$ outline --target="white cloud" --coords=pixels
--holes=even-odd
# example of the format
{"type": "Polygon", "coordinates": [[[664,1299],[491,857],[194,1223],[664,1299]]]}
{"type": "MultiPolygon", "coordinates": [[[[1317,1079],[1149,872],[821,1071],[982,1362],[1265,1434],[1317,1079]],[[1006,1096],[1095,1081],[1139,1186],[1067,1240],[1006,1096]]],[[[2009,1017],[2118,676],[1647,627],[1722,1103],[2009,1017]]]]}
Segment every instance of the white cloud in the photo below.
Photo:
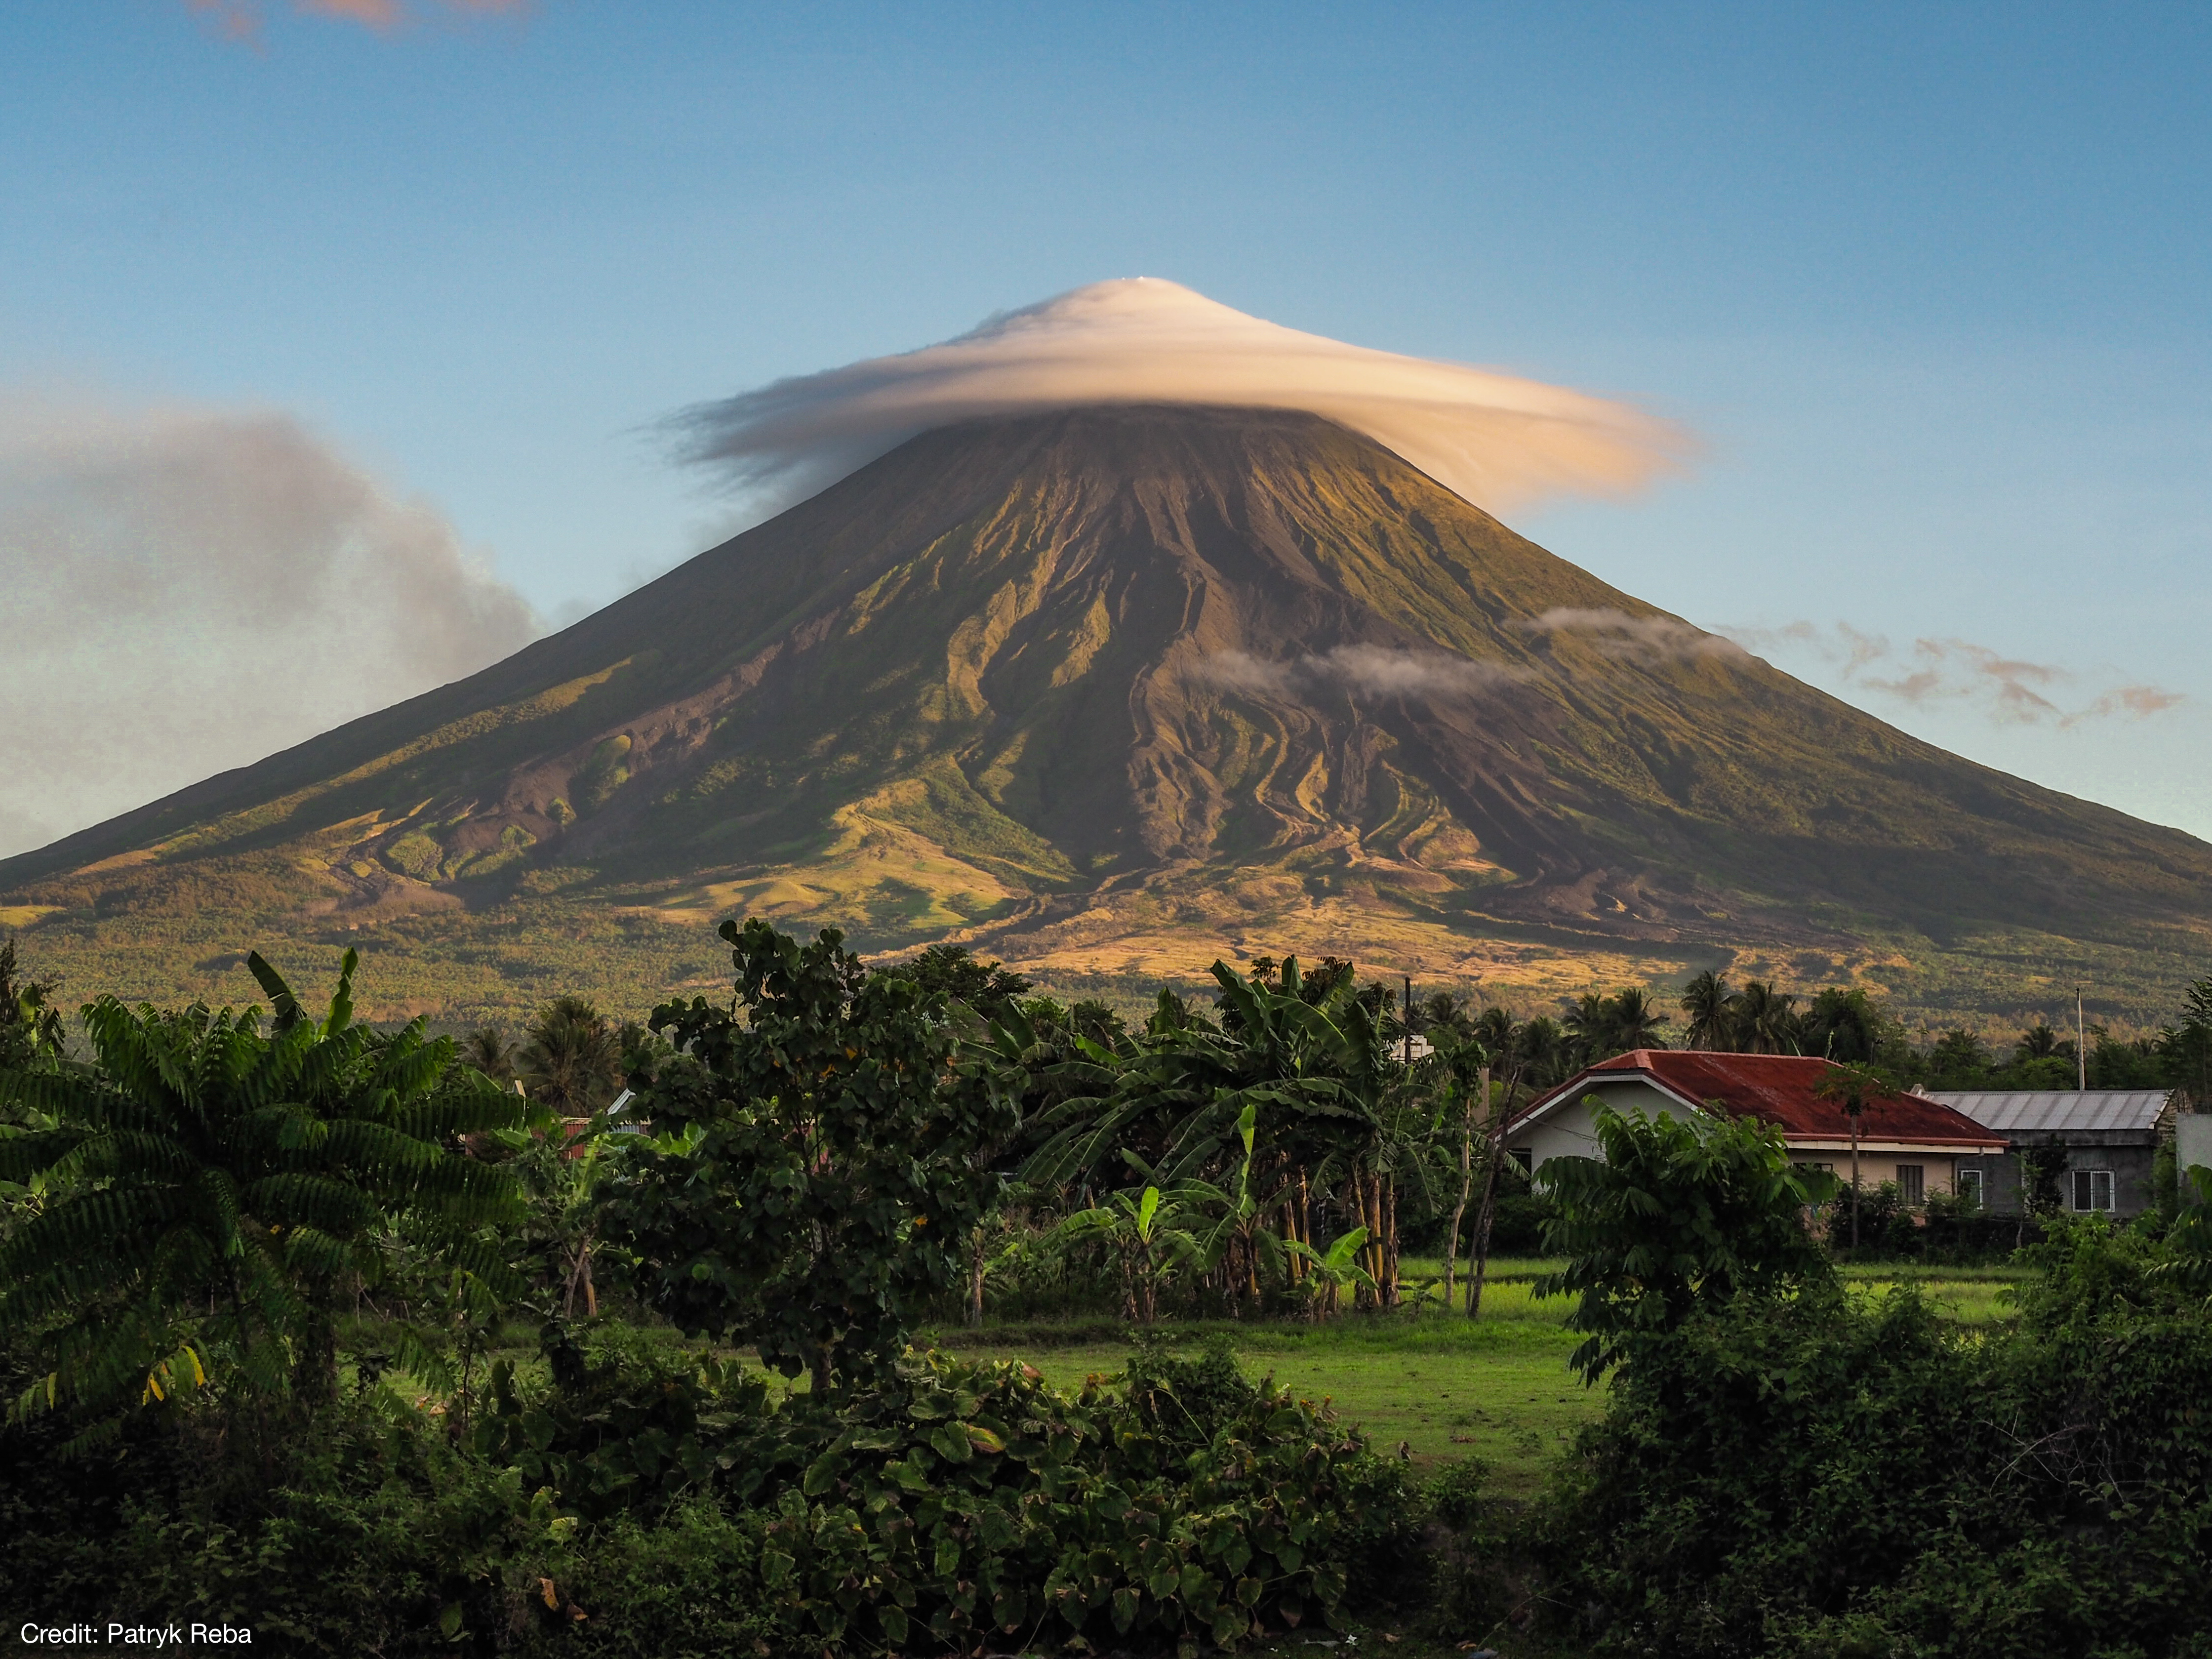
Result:
{"type": "Polygon", "coordinates": [[[1238,650],[1212,653],[1201,659],[1198,672],[1206,679],[1232,689],[1281,696],[1293,695],[1304,685],[1335,684],[1367,696],[1429,700],[1442,696],[1468,696],[1521,677],[1510,669],[1451,654],[1358,644],[1285,659],[1261,659],[1238,650]]]}
{"type": "Polygon", "coordinates": [[[189,407],[131,409],[21,398],[0,402],[0,854],[22,850],[484,666],[526,643],[539,629],[528,605],[462,546],[452,526],[427,502],[398,497],[286,414],[189,407]]]}
{"type": "Polygon", "coordinates": [[[1553,607],[1523,625],[1534,632],[1569,632],[1589,636],[1598,650],[1609,655],[1648,661],[1680,659],[1705,656],[1741,656],[1742,647],[1723,635],[1709,633],[1674,618],[1659,615],[1636,615],[1613,608],[1553,607]]]}
{"type": "Polygon", "coordinates": [[[1305,410],[1371,436],[1469,501],[1501,513],[1559,494],[1625,494],[1686,459],[1693,446],[1682,428],[1615,401],[1484,369],[1369,349],[1279,326],[1231,309],[1170,281],[1135,278],[1099,283],[988,321],[970,333],[934,346],[798,378],[685,410],[671,422],[685,459],[715,467],[769,507],[811,494],[921,431],[967,419],[1089,404],[1161,402],[1305,410]]]}
{"type": "Polygon", "coordinates": [[[2008,656],[1990,647],[1954,637],[1917,639],[1909,647],[1894,647],[1887,637],[1838,623],[1827,627],[1801,620],[1777,628],[1737,627],[1726,631],[1747,649],[1806,651],[1839,668],[1844,679],[1917,708],[1956,702],[1978,708],[1999,724],[2054,726],[2062,728],[2119,715],[2139,719],[2174,708],[2188,701],[2183,695],[2148,683],[2123,684],[2069,708],[2069,690],[2080,678],[2068,668],[2008,656]]]}

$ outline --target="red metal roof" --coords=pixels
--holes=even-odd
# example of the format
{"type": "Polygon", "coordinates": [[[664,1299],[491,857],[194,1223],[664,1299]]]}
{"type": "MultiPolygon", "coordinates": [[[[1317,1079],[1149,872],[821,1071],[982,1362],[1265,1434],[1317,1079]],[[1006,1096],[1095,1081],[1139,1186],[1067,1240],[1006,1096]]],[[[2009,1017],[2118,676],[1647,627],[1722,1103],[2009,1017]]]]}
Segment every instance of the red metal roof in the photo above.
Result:
{"type": "MultiPolygon", "coordinates": [[[[1621,1073],[1640,1073],[1677,1095],[1700,1104],[1716,1103],[1732,1113],[1776,1125],[1788,1140],[1849,1140],[1853,1126],[1839,1101],[1820,1097],[1815,1090],[1832,1063],[1822,1058],[1685,1050],[1639,1049],[1597,1063],[1543,1097],[1520,1116],[1522,1122],[1563,1098],[1572,1098],[1595,1081],[1621,1073]]],[[[1922,1142],[1933,1146],[1987,1146],[2003,1145],[2002,1139],[1950,1107],[1923,1096],[1894,1091],[1867,1097],[1857,1130],[1863,1141],[1922,1142]]]]}

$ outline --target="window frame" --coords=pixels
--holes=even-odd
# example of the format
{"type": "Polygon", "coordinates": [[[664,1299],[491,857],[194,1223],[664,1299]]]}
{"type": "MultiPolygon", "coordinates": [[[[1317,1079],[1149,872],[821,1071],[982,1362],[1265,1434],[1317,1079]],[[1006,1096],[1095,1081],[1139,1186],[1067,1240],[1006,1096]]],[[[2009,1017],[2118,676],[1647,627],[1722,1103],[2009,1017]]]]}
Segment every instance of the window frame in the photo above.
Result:
{"type": "Polygon", "coordinates": [[[2117,1184],[2113,1170],[2107,1167],[2082,1166],[2069,1170],[2069,1207],[2075,1213],[2115,1213],[2117,1209],[2117,1184]],[[2100,1205],[2097,1200],[2100,1177],[2104,1200],[2100,1205]],[[2085,1191],[2088,1200],[2086,1204],[2081,1202],[2085,1191]]]}

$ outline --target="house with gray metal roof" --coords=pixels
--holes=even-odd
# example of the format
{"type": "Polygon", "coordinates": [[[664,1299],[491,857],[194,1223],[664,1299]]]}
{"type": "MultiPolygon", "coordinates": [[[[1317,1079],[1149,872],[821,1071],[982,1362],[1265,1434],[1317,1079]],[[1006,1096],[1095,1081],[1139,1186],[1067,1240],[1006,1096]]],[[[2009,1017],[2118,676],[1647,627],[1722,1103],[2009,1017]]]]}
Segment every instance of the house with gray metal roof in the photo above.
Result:
{"type": "Polygon", "coordinates": [[[1961,1189],[1978,1188],[1982,1205],[1995,1214],[2020,1214],[2024,1173],[2039,1170],[2057,1183],[2058,1205],[2068,1211],[2106,1212],[2123,1221],[2152,1207],[2152,1165],[2161,1134],[2172,1133],[2173,1109],[2170,1095],[2164,1090],[2132,1091],[1928,1091],[1929,1097],[1950,1107],[2010,1143],[2010,1152],[1962,1161],[1959,1172],[1961,1189]]]}

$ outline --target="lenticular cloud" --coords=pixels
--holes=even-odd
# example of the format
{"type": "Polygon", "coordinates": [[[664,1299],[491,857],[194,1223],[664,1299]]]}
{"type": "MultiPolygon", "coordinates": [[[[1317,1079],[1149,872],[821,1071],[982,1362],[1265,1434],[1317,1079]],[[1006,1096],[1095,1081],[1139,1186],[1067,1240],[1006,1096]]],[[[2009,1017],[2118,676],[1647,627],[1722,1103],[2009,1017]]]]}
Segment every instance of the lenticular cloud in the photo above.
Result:
{"type": "Polygon", "coordinates": [[[1370,435],[1469,501],[1503,513],[1560,494],[1621,494],[1684,459],[1692,446],[1682,429],[1623,404],[1499,373],[1358,347],[1249,317],[1170,281],[1134,278],[1099,283],[988,321],[968,335],[907,354],[865,361],[692,408],[674,418],[685,459],[720,468],[737,487],[788,501],[822,488],[920,432],[966,419],[1091,404],[1161,402],[1304,410],[1370,435]]]}

